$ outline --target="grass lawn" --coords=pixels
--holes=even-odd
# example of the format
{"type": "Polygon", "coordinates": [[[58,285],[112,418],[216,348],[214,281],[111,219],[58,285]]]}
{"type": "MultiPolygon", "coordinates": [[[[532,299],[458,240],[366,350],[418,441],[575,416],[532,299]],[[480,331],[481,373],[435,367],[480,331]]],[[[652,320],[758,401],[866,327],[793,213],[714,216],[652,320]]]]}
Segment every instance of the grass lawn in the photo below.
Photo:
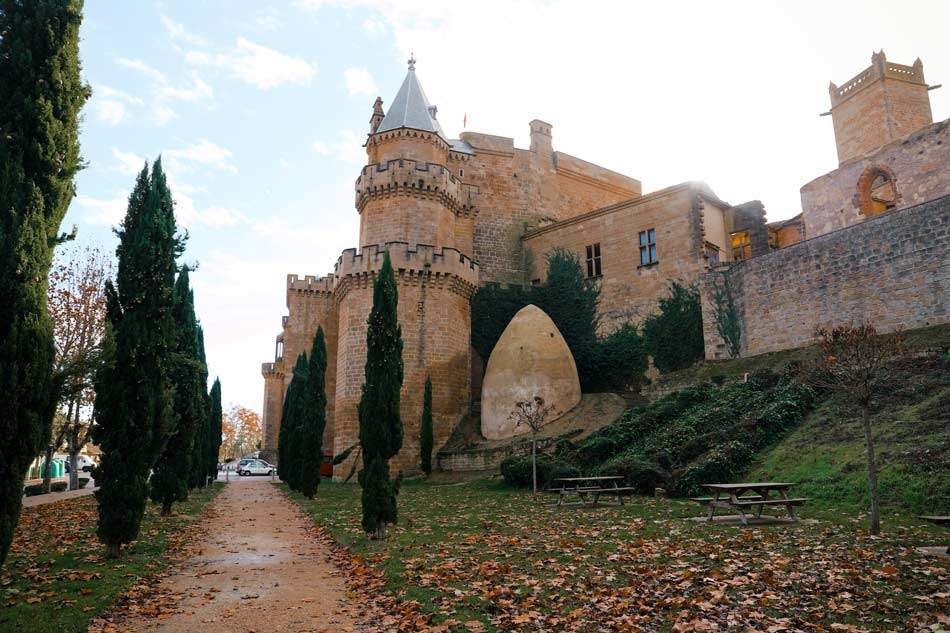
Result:
{"type": "Polygon", "coordinates": [[[406,482],[399,497],[400,522],[391,528],[387,541],[370,541],[360,530],[360,487],[323,482],[314,501],[292,496],[333,537],[361,562],[383,571],[383,591],[401,601],[404,614],[421,613],[429,631],[541,630],[545,631],[790,630],[919,630],[940,620],[950,627],[950,567],[947,560],[918,556],[913,547],[945,543],[950,537],[936,528],[905,517],[896,521],[885,512],[886,533],[881,539],[867,536],[864,517],[806,505],[801,512],[805,520],[797,525],[745,528],[689,522],[683,519],[699,515],[699,508],[687,502],[637,497],[624,506],[575,509],[556,508],[492,479],[440,486],[417,482],[406,482]]]}
{"type": "Polygon", "coordinates": [[[111,561],[104,558],[104,548],[96,538],[97,508],[94,497],[89,496],[23,509],[10,554],[0,573],[0,630],[12,633],[45,633],[86,632],[89,621],[101,613],[144,576],[161,571],[167,564],[166,553],[190,537],[189,527],[223,484],[216,484],[209,488],[192,492],[189,501],[175,505],[172,517],[159,517],[159,508],[149,503],[138,542],[124,548],[120,560],[111,561]]]}

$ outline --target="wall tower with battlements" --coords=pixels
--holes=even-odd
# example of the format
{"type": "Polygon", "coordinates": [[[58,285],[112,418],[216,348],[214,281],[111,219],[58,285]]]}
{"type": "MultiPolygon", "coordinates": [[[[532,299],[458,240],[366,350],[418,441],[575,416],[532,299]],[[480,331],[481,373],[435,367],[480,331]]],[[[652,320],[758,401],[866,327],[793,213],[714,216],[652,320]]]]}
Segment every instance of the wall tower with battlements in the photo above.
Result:
{"type": "Polygon", "coordinates": [[[922,62],[919,58],[910,66],[888,62],[883,51],[872,54],[870,66],[840,86],[830,83],[829,90],[839,164],[858,158],[894,140],[899,139],[933,122],[927,84],[924,78],[922,62]]]}

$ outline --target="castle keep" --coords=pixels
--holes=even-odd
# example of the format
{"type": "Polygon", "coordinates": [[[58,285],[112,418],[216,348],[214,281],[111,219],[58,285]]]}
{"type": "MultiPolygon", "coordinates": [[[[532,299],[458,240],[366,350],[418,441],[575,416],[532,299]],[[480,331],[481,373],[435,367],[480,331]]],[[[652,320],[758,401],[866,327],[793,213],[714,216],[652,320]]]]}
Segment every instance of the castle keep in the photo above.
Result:
{"type": "MultiPolygon", "coordinates": [[[[387,111],[379,98],[373,106],[366,143],[367,162],[355,179],[355,207],[360,216],[359,247],[344,251],[326,277],[287,276],[287,309],[273,362],[264,363],[263,456],[274,459],[284,396],[297,355],[308,351],[317,326],[323,326],[328,346],[326,453],[339,454],[358,442],[357,408],[363,381],[366,333],[374,279],[388,250],[396,273],[405,371],[400,412],[406,430],[403,451],[392,461],[393,470],[415,470],[419,462],[418,434],[425,377],[432,377],[435,448],[437,452],[478,398],[484,361],[471,350],[470,298],[481,284],[538,284],[544,277],[544,256],[556,247],[575,251],[589,276],[600,280],[602,329],[640,320],[652,312],[671,279],[701,285],[707,358],[723,357],[726,348],[713,323],[712,290],[731,279],[743,326],[743,356],[807,343],[819,320],[843,311],[827,302],[803,303],[804,299],[831,286],[851,319],[882,315],[881,329],[916,326],[949,320],[947,256],[950,179],[950,121],[933,124],[922,65],[904,66],[887,62],[882,51],[872,57],[872,66],[841,87],[831,86],[832,115],[840,167],[802,187],[802,214],[783,222],[766,223],[764,207],[758,200],[735,205],[722,201],[705,183],[687,182],[642,196],[640,181],[554,150],[551,123],[531,120],[529,149],[516,148],[512,138],[469,132],[448,139],[422,88],[411,59],[407,75],[387,111]],[[846,266],[863,244],[854,240],[880,242],[887,255],[846,266]],[[906,251],[913,275],[879,275],[878,268],[906,251]],[[879,308],[892,300],[867,290],[875,277],[901,296],[897,311],[879,308]],[[903,230],[907,238],[887,249],[888,230],[903,230]],[[914,305],[914,289],[927,288],[927,301],[914,305]],[[841,229],[849,229],[851,235],[824,237],[841,229]],[[829,256],[841,265],[822,268],[829,256]]],[[[350,471],[350,462],[335,467],[337,477],[350,471]]]]}

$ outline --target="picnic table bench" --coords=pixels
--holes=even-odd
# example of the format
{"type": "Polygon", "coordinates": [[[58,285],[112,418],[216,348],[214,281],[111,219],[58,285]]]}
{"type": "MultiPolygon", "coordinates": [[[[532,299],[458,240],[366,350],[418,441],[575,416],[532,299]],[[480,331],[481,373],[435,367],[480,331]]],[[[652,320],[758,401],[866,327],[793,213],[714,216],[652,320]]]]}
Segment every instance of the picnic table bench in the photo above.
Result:
{"type": "Polygon", "coordinates": [[[790,521],[798,521],[794,508],[807,502],[808,498],[790,498],[787,493],[792,484],[783,482],[754,482],[749,483],[715,484],[702,484],[714,495],[710,497],[698,497],[690,500],[708,507],[708,521],[712,522],[716,508],[721,508],[737,510],[743,524],[747,525],[746,510],[754,508],[754,518],[761,518],[763,509],[768,506],[785,506],[790,521]]]}
{"type": "Polygon", "coordinates": [[[581,477],[559,478],[555,479],[556,487],[548,488],[545,492],[558,494],[556,506],[569,505],[567,506],[586,505],[590,501],[591,508],[597,506],[601,495],[612,495],[617,498],[619,505],[624,505],[623,495],[633,492],[633,487],[623,487],[619,485],[623,480],[623,476],[600,476],[596,477],[581,477]],[[578,502],[566,502],[567,498],[574,495],[578,496],[578,502]]]}
{"type": "MultiPolygon", "coordinates": [[[[940,515],[920,515],[918,518],[942,527],[950,527],[950,516],[940,515]]],[[[950,545],[945,549],[945,554],[950,555],[950,545]]]]}

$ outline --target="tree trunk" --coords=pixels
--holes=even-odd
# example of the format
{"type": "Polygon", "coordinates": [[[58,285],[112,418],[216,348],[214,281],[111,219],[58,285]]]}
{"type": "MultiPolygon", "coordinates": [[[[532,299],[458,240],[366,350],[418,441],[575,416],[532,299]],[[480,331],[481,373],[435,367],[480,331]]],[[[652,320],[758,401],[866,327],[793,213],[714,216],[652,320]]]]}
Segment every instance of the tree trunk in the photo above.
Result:
{"type": "Polygon", "coordinates": [[[533,494],[536,495],[537,493],[537,479],[536,456],[536,440],[532,437],[532,472],[533,494]]]}
{"type": "Polygon", "coordinates": [[[45,461],[43,467],[43,476],[42,489],[44,493],[50,493],[51,481],[52,465],[51,463],[54,451],[53,444],[49,443],[46,448],[45,455],[45,461]]]}
{"type": "Polygon", "coordinates": [[[115,559],[119,557],[120,549],[120,544],[116,543],[109,543],[106,545],[107,553],[107,558],[111,559],[115,559]]]}
{"type": "Polygon", "coordinates": [[[78,489],[78,481],[79,477],[78,468],[78,454],[79,450],[78,443],[78,438],[76,433],[70,433],[69,440],[69,447],[68,452],[70,469],[69,476],[69,490],[74,490],[78,489]]]}
{"type": "Polygon", "coordinates": [[[880,535],[880,512],[878,495],[877,474],[877,467],[870,420],[870,416],[867,403],[862,406],[862,420],[865,436],[868,473],[868,479],[870,502],[870,533],[874,535],[880,535]]]}
{"type": "Polygon", "coordinates": [[[78,483],[79,475],[77,466],[78,464],[78,453],[81,449],[79,438],[81,430],[80,421],[80,407],[78,401],[74,413],[74,417],[70,426],[68,435],[69,447],[69,462],[70,466],[69,481],[69,489],[72,490],[78,489],[78,483]]]}
{"type": "Polygon", "coordinates": [[[171,515],[172,501],[167,499],[163,501],[161,513],[161,516],[167,516],[171,515]]]}

